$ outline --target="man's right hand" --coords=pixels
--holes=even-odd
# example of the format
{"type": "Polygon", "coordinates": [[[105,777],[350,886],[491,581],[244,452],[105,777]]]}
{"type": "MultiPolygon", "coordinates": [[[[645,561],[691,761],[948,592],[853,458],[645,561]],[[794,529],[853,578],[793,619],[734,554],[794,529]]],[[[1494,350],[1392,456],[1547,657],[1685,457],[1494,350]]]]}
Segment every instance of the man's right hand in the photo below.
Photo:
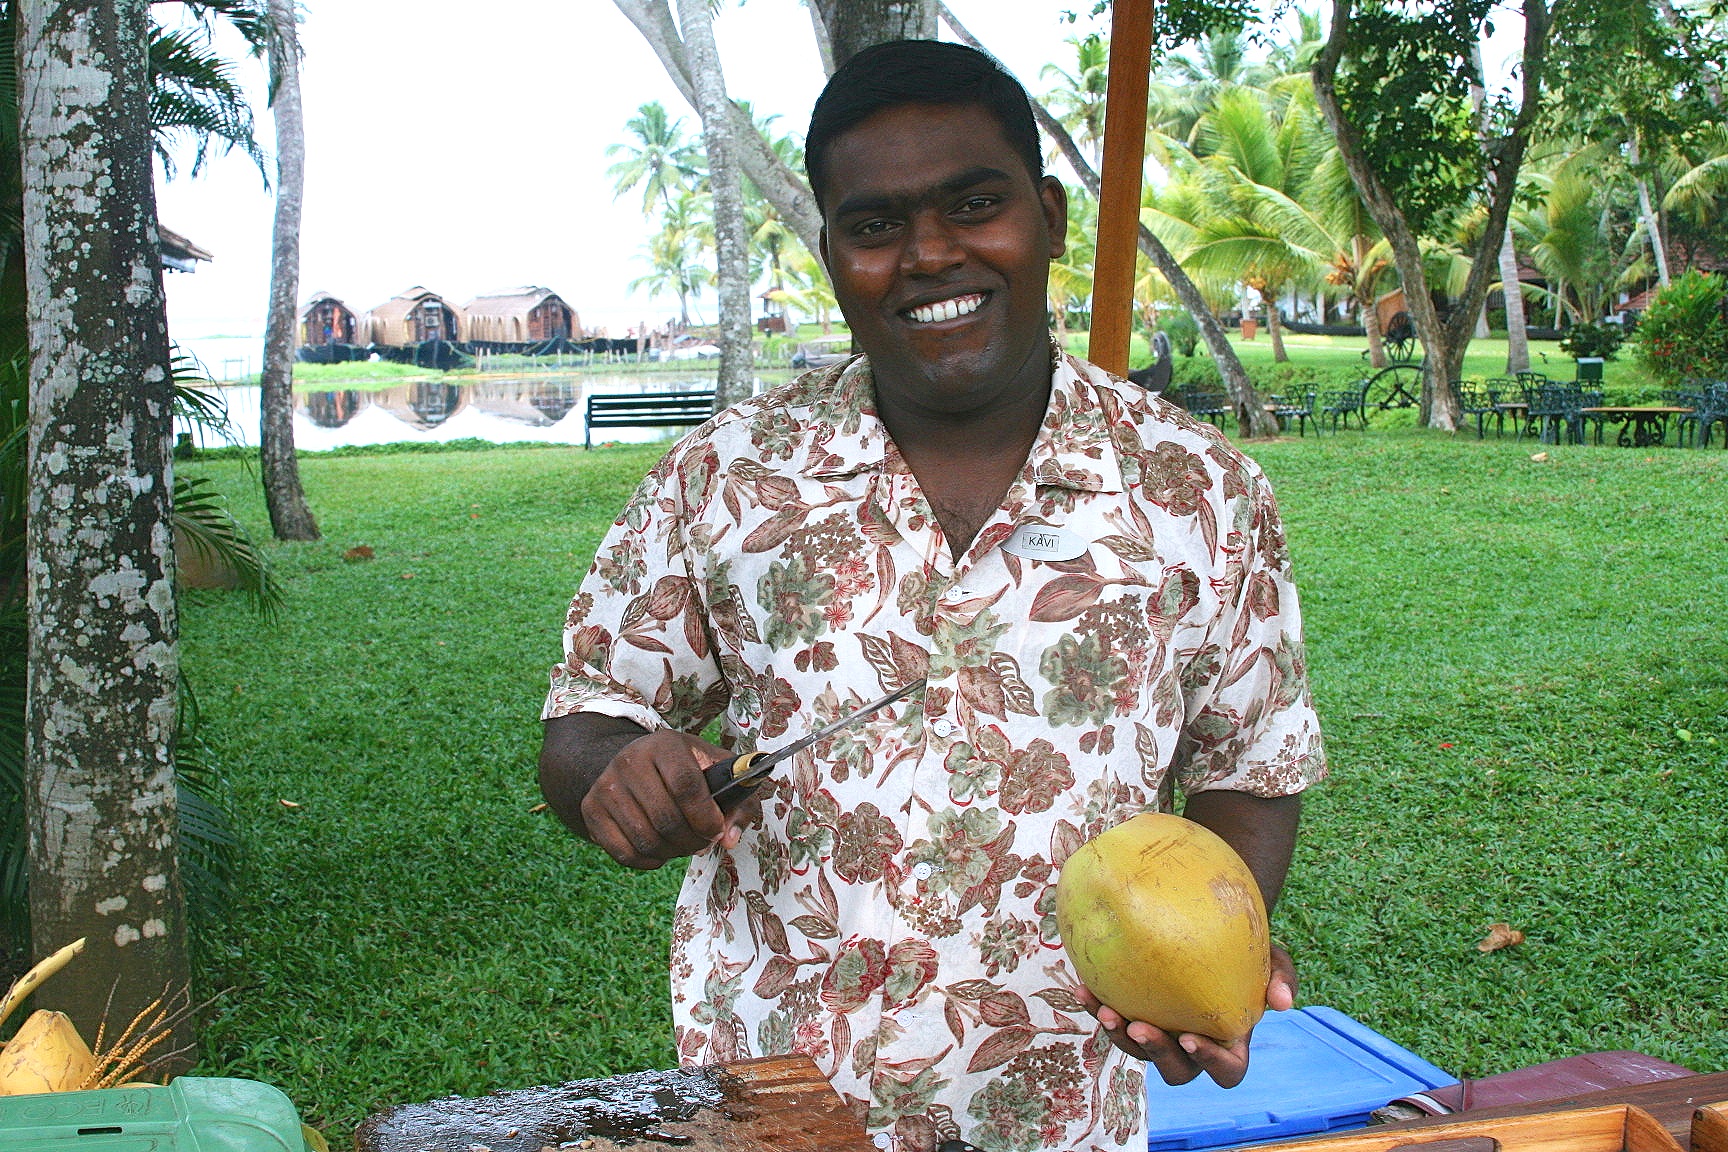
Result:
{"type": "Polygon", "coordinates": [[[725,810],[710,795],[703,773],[708,765],[731,756],[726,751],[692,736],[667,729],[645,734],[639,726],[609,717],[579,714],[548,721],[540,763],[542,790],[564,822],[625,866],[646,870],[658,868],[668,860],[694,855],[717,843],[728,849],[738,844],[743,828],[759,817],[760,803],[753,795],[730,795],[725,810]]]}

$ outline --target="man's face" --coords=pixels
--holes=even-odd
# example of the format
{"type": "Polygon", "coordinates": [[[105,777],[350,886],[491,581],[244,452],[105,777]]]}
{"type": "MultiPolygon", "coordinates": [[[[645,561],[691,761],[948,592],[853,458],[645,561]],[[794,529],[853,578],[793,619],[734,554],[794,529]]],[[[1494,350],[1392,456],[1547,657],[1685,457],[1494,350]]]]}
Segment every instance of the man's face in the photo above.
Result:
{"type": "Polygon", "coordinates": [[[1048,386],[1049,370],[1046,289],[1049,261],[1063,253],[1066,201],[1060,183],[1048,177],[1036,182],[992,115],[981,106],[912,104],[886,109],[834,139],[829,151],[821,251],[841,309],[873,367],[879,391],[942,414],[968,412],[1024,388],[1048,386]]]}

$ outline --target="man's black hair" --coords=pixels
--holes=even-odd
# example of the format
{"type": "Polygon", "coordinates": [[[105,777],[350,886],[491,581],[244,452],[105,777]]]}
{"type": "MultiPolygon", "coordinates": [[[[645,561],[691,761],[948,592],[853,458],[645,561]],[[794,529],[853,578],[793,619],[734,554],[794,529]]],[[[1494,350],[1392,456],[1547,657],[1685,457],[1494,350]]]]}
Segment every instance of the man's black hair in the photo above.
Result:
{"type": "Polygon", "coordinates": [[[1005,139],[1020,155],[1035,182],[1042,176],[1042,153],[1028,95],[1017,79],[989,55],[963,45],[931,40],[904,40],[881,43],[859,52],[834,73],[815,104],[805,144],[806,170],[819,210],[823,203],[828,153],[835,139],[879,112],[907,104],[975,104],[987,110],[999,122],[1005,139]]]}

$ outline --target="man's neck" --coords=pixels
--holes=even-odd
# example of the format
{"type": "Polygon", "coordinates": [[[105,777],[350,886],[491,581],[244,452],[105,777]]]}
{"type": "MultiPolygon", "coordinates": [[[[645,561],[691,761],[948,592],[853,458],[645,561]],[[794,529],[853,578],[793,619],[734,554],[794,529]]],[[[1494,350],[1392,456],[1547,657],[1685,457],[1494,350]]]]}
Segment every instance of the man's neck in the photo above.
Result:
{"type": "Polygon", "coordinates": [[[923,492],[957,560],[998,508],[1029,457],[1048,408],[1050,387],[1048,373],[1041,389],[1022,390],[1012,401],[970,412],[942,413],[896,402],[896,394],[878,389],[878,414],[923,492]]]}

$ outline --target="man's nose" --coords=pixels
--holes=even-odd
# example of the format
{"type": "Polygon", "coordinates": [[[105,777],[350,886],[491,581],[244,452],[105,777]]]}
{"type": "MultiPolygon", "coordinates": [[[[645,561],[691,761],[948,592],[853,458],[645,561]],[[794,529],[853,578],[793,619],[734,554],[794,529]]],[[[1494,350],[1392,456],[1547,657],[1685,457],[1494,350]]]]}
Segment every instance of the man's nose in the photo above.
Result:
{"type": "Polygon", "coordinates": [[[902,250],[901,266],[904,273],[917,275],[937,274],[964,261],[965,255],[951,224],[941,212],[921,212],[913,215],[909,222],[907,240],[902,250]]]}

